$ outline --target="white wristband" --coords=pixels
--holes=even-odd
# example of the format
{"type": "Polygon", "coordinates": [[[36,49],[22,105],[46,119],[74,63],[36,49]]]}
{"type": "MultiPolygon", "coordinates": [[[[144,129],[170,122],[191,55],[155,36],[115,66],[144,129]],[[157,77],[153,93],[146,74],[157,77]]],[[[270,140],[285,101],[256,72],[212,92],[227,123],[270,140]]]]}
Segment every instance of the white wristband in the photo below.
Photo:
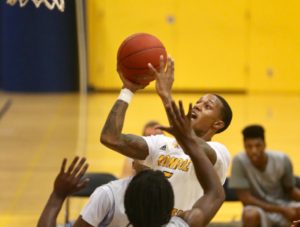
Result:
{"type": "Polygon", "coordinates": [[[122,88],[124,89],[121,89],[120,94],[118,98],[118,100],[121,100],[129,104],[130,103],[132,98],[134,94],[132,91],[126,88],[122,88]]]}

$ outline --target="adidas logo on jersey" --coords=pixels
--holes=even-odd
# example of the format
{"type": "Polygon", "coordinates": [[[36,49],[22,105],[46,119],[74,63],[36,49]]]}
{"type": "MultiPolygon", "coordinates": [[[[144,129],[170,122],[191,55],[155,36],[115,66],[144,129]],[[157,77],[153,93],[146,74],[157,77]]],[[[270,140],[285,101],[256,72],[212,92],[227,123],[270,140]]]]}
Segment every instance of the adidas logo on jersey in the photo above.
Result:
{"type": "Polygon", "coordinates": [[[166,145],[164,145],[160,147],[160,150],[166,151],[166,145]]]}

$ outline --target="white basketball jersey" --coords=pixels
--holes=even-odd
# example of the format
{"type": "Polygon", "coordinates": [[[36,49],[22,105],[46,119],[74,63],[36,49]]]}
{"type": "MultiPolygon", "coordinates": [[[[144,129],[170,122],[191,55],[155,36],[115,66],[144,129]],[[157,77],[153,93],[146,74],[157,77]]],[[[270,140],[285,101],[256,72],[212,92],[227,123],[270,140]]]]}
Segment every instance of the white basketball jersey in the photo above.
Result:
{"type": "Polygon", "coordinates": [[[129,221],[125,212],[124,202],[124,198],[127,187],[130,182],[132,178],[133,177],[128,177],[130,178],[126,178],[127,180],[119,182],[120,181],[114,181],[108,184],[109,188],[110,187],[114,197],[114,214],[111,223],[107,226],[112,227],[117,227],[124,226],[124,227],[128,225],[129,221]]]}
{"type": "Polygon", "coordinates": [[[94,191],[89,200],[81,212],[82,219],[91,225],[97,227],[107,226],[111,227],[115,227],[126,226],[129,222],[125,213],[124,204],[124,195],[128,185],[132,178],[132,177],[122,179],[113,181],[105,185],[99,187],[94,191]]]}
{"type": "MultiPolygon", "coordinates": [[[[149,154],[144,162],[144,164],[155,170],[161,170],[169,180],[173,188],[175,199],[175,207],[173,211],[173,216],[179,212],[191,209],[194,204],[203,194],[203,190],[198,181],[193,164],[189,156],[187,156],[174,138],[167,137],[162,135],[143,137],[147,142],[149,150],[149,154]]],[[[216,152],[217,159],[214,167],[219,177],[222,184],[226,181],[226,176],[230,161],[230,154],[225,146],[217,142],[207,142],[216,152]]]]}

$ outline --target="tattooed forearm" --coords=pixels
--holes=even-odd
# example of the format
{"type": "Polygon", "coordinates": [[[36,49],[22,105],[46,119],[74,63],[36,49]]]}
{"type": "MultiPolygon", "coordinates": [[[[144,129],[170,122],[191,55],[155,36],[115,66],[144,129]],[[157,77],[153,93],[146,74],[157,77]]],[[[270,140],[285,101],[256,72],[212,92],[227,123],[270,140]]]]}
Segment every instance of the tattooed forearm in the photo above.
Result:
{"type": "Polygon", "coordinates": [[[132,158],[143,160],[148,156],[148,147],[145,141],[141,136],[137,136],[132,134],[122,134],[121,136],[122,140],[124,143],[124,145],[120,147],[120,153],[124,154],[132,158]]]}
{"type": "Polygon", "coordinates": [[[122,132],[126,111],[128,107],[128,104],[120,100],[117,100],[110,112],[101,133],[100,141],[106,146],[120,153],[132,158],[139,159],[145,159],[148,154],[148,147],[145,141],[142,137],[129,134],[122,134],[122,132]]]}
{"type": "Polygon", "coordinates": [[[126,102],[119,100],[117,100],[111,110],[108,116],[102,131],[101,136],[101,140],[107,138],[107,139],[112,138],[116,138],[116,139],[120,137],[123,127],[124,120],[126,111],[128,107],[128,105],[126,102]]]}

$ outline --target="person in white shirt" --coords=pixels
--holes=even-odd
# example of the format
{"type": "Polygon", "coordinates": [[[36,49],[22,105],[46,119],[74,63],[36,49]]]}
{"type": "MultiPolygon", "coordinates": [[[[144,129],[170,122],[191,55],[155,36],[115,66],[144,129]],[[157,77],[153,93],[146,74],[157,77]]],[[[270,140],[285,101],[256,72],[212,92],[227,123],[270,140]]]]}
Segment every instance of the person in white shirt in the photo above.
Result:
{"type": "MultiPolygon", "coordinates": [[[[172,214],[176,214],[191,207],[194,203],[203,193],[201,187],[197,184],[197,180],[192,162],[190,156],[186,155],[175,139],[162,135],[143,137],[136,135],[122,133],[122,130],[126,112],[133,94],[146,86],[144,85],[135,84],[129,81],[119,72],[120,77],[123,83],[123,88],[118,99],[112,108],[108,116],[100,137],[101,142],[106,146],[126,156],[134,159],[145,160],[145,164],[155,170],[161,170],[172,184],[175,194],[175,206],[172,214]]],[[[229,165],[230,159],[230,155],[226,147],[220,143],[215,142],[211,142],[212,137],[217,133],[223,132],[230,124],[232,117],[232,112],[230,107],[226,100],[217,94],[206,94],[199,99],[193,107],[191,115],[192,128],[197,136],[199,144],[205,148],[203,150],[213,165],[218,174],[221,182],[224,183],[229,165]]],[[[156,90],[162,101],[165,109],[170,107],[172,99],[171,94],[171,90],[174,78],[174,61],[169,57],[168,64],[166,72],[162,57],[160,71],[158,71],[150,65],[149,66],[156,78],[156,90]]]]}
{"type": "MultiPolygon", "coordinates": [[[[220,207],[225,198],[224,190],[213,167],[204,152],[205,147],[199,143],[196,135],[192,129],[191,118],[191,104],[189,109],[189,113],[185,116],[181,101],[179,110],[173,101],[172,106],[167,108],[170,121],[170,128],[162,127],[162,129],[174,135],[182,148],[191,159],[194,165],[197,178],[203,189],[204,193],[202,197],[198,199],[192,208],[179,214],[180,215],[171,218],[171,211],[174,205],[174,194],[171,185],[162,172],[148,169],[140,172],[132,179],[127,187],[124,198],[125,212],[128,217],[129,223],[121,226],[146,227],[159,227],[163,226],[168,227],[202,227],[208,224],[220,207]]],[[[66,197],[82,188],[88,182],[81,179],[88,166],[84,165],[85,159],[83,159],[77,164],[78,158],[75,158],[71,165],[65,173],[66,160],[64,160],[60,172],[55,181],[53,191],[39,219],[37,227],[56,227],[56,219],[66,197]]],[[[86,226],[79,222],[75,222],[74,227],[81,227],[86,226]]],[[[100,201],[99,208],[103,204],[100,201]]]]}
{"type": "MultiPolygon", "coordinates": [[[[126,226],[129,222],[125,212],[124,203],[124,195],[127,187],[131,180],[133,176],[128,177],[113,181],[107,184],[101,186],[96,189],[90,197],[88,203],[85,205],[76,221],[77,225],[79,226],[92,227],[90,226],[99,227],[106,226],[113,227],[126,226]]],[[[133,168],[137,174],[138,173],[148,168],[140,163],[139,161],[135,160],[133,162],[133,168]]]]}

